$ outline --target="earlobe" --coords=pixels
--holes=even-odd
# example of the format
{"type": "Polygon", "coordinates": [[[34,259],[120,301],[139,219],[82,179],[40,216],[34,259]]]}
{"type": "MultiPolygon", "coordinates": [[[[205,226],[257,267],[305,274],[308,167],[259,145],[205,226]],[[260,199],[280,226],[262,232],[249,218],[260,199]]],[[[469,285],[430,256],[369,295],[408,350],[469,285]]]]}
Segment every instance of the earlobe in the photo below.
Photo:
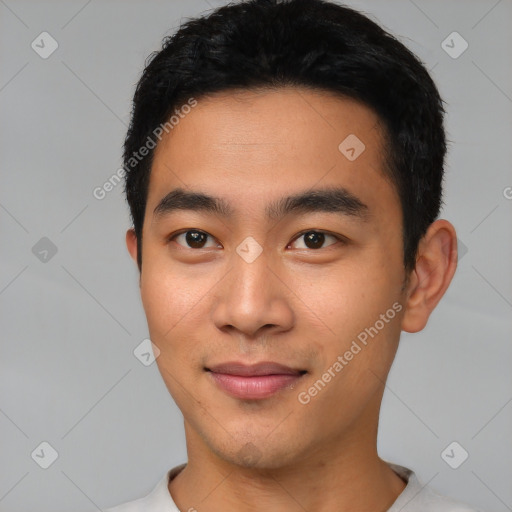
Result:
{"type": "Polygon", "coordinates": [[[438,220],[431,224],[425,235],[420,242],[415,267],[411,274],[406,294],[406,307],[402,322],[402,330],[410,333],[421,331],[425,326],[430,315],[446,291],[454,275],[457,264],[457,241],[455,229],[447,220],[438,220]]]}

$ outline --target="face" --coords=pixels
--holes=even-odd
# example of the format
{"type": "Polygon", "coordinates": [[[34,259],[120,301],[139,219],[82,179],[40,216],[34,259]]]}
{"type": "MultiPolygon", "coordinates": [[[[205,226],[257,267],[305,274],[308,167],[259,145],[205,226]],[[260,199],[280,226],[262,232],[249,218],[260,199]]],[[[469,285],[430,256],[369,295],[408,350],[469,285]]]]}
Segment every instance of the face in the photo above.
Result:
{"type": "Polygon", "coordinates": [[[384,382],[395,354],[401,329],[404,278],[401,209],[396,190],[385,175],[382,131],[376,114],[358,102],[311,90],[288,88],[265,92],[244,91],[218,94],[200,101],[157,146],[152,167],[143,229],[141,293],[151,339],[161,352],[156,362],[168,389],[184,415],[187,436],[196,449],[237,465],[270,468],[288,466],[339,447],[361,443],[376,427],[384,382]],[[189,197],[190,193],[202,194],[213,199],[189,197]]]}

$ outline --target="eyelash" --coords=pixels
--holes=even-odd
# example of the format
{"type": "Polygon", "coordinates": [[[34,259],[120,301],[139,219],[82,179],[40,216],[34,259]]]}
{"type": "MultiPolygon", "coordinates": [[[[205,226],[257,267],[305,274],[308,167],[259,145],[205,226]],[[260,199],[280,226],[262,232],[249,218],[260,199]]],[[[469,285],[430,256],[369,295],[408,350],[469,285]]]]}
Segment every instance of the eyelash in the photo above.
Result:
{"type": "MultiPolygon", "coordinates": [[[[347,239],[339,235],[335,235],[327,231],[311,229],[303,231],[296,236],[291,243],[295,242],[297,240],[303,236],[309,233],[322,234],[329,236],[335,239],[343,244],[347,244],[347,239]]],[[[186,233],[190,232],[194,232],[207,235],[209,237],[213,238],[213,236],[206,232],[201,230],[197,229],[190,228],[170,235],[167,239],[167,243],[169,243],[179,236],[186,233]]],[[[325,249],[337,244],[334,243],[326,247],[322,247],[319,249],[313,249],[305,248],[311,251],[319,251],[325,249]]],[[[200,250],[205,248],[196,249],[196,248],[181,246],[187,249],[194,250],[200,250]]]]}

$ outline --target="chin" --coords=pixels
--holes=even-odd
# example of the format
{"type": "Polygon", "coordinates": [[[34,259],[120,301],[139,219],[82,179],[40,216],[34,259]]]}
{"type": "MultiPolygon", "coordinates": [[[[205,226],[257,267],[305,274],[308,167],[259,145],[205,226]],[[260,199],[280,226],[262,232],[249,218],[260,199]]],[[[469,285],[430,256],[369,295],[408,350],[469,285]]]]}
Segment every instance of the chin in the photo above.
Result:
{"type": "Polygon", "coordinates": [[[231,439],[228,445],[222,446],[210,446],[211,450],[220,458],[231,464],[247,469],[274,470],[295,464],[297,460],[300,456],[299,452],[299,447],[291,445],[283,439],[277,440],[270,442],[266,433],[259,438],[253,434],[251,436],[252,440],[237,439],[235,440],[231,439]]]}

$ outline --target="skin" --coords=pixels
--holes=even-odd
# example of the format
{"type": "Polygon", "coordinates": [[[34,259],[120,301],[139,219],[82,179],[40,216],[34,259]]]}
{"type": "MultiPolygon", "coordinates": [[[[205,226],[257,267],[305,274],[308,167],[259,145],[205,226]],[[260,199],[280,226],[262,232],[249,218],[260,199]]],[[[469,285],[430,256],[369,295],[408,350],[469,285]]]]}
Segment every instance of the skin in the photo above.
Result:
{"type": "MultiPolygon", "coordinates": [[[[217,511],[386,511],[406,485],[377,454],[377,429],[384,384],[396,352],[401,331],[416,332],[422,329],[450,283],[457,265],[455,228],[443,219],[433,223],[420,243],[416,267],[408,275],[403,267],[402,215],[397,192],[384,171],[382,131],[377,116],[363,104],[322,92],[298,88],[284,88],[275,90],[220,93],[202,99],[157,146],[152,169],[143,232],[140,288],[151,339],[161,352],[156,361],[168,389],[183,413],[189,464],[169,485],[169,491],[180,510],[217,511]],[[204,366],[235,360],[247,362],[273,361],[308,371],[297,384],[263,400],[243,400],[227,395],[214,384],[204,366]],[[328,186],[344,187],[369,207],[365,219],[329,212],[292,213],[278,220],[264,217],[266,203],[286,195],[328,186]],[[159,218],[152,212],[165,194],[179,187],[224,198],[237,213],[230,219],[209,213],[180,210],[159,218]],[[307,405],[299,402],[298,394],[309,389],[361,333],[397,302],[402,308],[307,405]],[[337,147],[351,133],[365,143],[365,149],[355,161],[349,161],[337,147]],[[264,249],[255,261],[248,263],[237,254],[236,247],[249,235],[264,249]],[[183,235],[169,241],[169,236],[185,229],[196,229],[209,234],[204,248],[191,248],[183,235]],[[306,230],[324,231],[345,241],[327,235],[321,248],[309,248],[300,233],[306,230]]],[[[132,228],[126,234],[127,248],[137,262],[136,236],[132,228]]]]}

